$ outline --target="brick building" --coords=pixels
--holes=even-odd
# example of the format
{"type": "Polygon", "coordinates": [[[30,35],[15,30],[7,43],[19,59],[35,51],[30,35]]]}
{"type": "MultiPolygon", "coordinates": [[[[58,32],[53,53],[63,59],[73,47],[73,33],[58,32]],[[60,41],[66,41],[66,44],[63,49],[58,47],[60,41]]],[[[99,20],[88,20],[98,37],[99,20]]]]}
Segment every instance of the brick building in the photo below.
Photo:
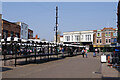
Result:
{"type": "Polygon", "coordinates": [[[28,39],[33,39],[33,30],[29,29],[28,30],[28,39]]]}
{"type": "Polygon", "coordinates": [[[111,48],[116,46],[117,40],[117,29],[111,28],[104,28],[101,30],[94,30],[94,33],[93,38],[94,36],[93,41],[93,46],[94,48],[98,48],[103,50],[104,47],[106,50],[107,50],[111,48]]]}
{"type": "Polygon", "coordinates": [[[2,36],[3,34],[2,38],[12,37],[16,37],[20,38],[20,30],[21,30],[20,26],[16,24],[3,19],[2,22],[3,26],[2,24],[2,36]]]}

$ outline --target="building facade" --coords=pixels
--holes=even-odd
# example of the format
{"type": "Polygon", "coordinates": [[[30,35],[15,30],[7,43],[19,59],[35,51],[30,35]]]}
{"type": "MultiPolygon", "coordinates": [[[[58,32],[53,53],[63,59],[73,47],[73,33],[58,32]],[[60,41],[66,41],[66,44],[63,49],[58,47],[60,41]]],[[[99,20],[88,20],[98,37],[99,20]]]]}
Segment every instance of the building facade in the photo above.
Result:
{"type": "Polygon", "coordinates": [[[29,29],[28,30],[28,39],[32,39],[33,37],[33,30],[29,29]]]}
{"type": "Polygon", "coordinates": [[[93,31],[91,30],[89,31],[80,31],[68,32],[64,32],[63,35],[63,42],[66,44],[73,44],[86,45],[91,45],[93,42],[93,31]]]}
{"type": "Polygon", "coordinates": [[[0,42],[2,38],[2,14],[0,14],[0,42]]]}
{"type": "Polygon", "coordinates": [[[60,36],[60,43],[63,43],[63,36],[60,36]]]}
{"type": "Polygon", "coordinates": [[[117,13],[117,21],[118,33],[118,37],[117,40],[119,44],[120,42],[120,0],[119,0],[117,13]]]}
{"type": "Polygon", "coordinates": [[[28,25],[22,22],[17,22],[15,23],[21,27],[21,31],[20,38],[23,39],[27,40],[28,38],[28,25]]]}
{"type": "Polygon", "coordinates": [[[94,34],[93,45],[94,48],[98,48],[102,50],[105,48],[109,49],[110,48],[115,47],[117,44],[117,29],[111,28],[104,28],[101,30],[94,30],[94,34]]]}
{"type": "Polygon", "coordinates": [[[4,39],[8,37],[16,37],[20,38],[20,31],[21,29],[19,25],[16,25],[16,24],[3,19],[2,22],[3,26],[2,24],[2,38],[4,39]]]}
{"type": "MultiPolygon", "coordinates": [[[[0,41],[1,41],[2,37],[2,14],[0,14],[0,41]]],[[[0,56],[2,53],[2,47],[1,42],[0,43],[0,56]]]]}

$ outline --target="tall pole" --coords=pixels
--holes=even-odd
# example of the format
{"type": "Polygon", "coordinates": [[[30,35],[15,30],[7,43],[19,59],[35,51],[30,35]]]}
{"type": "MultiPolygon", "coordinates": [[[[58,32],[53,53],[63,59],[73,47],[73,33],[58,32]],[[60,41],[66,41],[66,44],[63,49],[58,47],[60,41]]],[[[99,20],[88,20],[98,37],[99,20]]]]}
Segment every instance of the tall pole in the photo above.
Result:
{"type": "Polygon", "coordinates": [[[57,44],[57,37],[58,25],[58,6],[56,6],[56,49],[57,57],[58,59],[58,55],[57,44]]]}
{"type": "Polygon", "coordinates": [[[56,6],[56,44],[57,42],[57,37],[58,25],[58,6],[56,6]]]}

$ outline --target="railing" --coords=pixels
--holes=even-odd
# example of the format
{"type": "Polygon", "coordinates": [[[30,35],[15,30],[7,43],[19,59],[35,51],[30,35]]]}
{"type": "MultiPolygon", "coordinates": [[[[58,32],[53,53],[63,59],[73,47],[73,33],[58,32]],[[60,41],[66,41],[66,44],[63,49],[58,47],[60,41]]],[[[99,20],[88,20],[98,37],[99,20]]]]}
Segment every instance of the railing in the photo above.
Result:
{"type": "Polygon", "coordinates": [[[68,56],[73,56],[78,55],[78,50],[75,50],[80,48],[77,47],[64,45],[62,44],[58,44],[46,42],[39,42],[29,41],[23,42],[20,40],[16,41],[3,41],[2,44],[2,60],[4,61],[4,65],[6,65],[6,61],[13,60],[14,62],[15,68],[18,63],[16,62],[20,60],[18,59],[20,59],[25,62],[28,63],[26,62],[30,62],[30,59],[35,59],[32,61],[37,62],[38,58],[41,60],[41,59],[45,59],[49,61],[49,60],[53,58],[53,57],[57,59],[62,58],[64,58],[68,56]],[[24,59],[26,60],[23,60],[24,59]]]}

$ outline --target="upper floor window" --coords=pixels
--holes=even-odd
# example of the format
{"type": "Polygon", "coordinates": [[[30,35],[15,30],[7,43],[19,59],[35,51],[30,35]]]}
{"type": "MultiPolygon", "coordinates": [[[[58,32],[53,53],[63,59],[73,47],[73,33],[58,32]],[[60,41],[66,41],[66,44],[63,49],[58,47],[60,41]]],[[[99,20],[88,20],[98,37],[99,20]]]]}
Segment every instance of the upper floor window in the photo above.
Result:
{"type": "Polygon", "coordinates": [[[106,43],[108,43],[108,39],[106,39],[106,43]]]}
{"type": "Polygon", "coordinates": [[[91,34],[90,36],[90,42],[91,40],[91,34]]]}
{"type": "Polygon", "coordinates": [[[100,43],[102,43],[102,40],[100,38],[100,43]]]}
{"type": "Polygon", "coordinates": [[[86,42],[87,40],[87,34],[86,36],[86,42]]]}
{"type": "Polygon", "coordinates": [[[101,33],[97,33],[97,37],[101,37],[101,33]]]}
{"type": "Polygon", "coordinates": [[[65,36],[66,40],[66,41],[70,41],[70,36],[65,36]]]}
{"type": "Polygon", "coordinates": [[[109,32],[109,38],[111,36],[111,32],[109,32]]]}
{"type": "Polygon", "coordinates": [[[83,40],[84,38],[83,34],[81,39],[83,40]]]}
{"type": "Polygon", "coordinates": [[[14,32],[11,32],[11,37],[15,36],[14,35],[14,32]]]}
{"type": "Polygon", "coordinates": [[[88,42],[89,40],[89,34],[88,36],[88,42]]]}
{"type": "Polygon", "coordinates": [[[16,33],[16,37],[20,38],[19,37],[19,33],[16,33]]]}
{"type": "Polygon", "coordinates": [[[113,36],[117,36],[117,32],[115,32],[114,31],[113,36]]]}
{"type": "Polygon", "coordinates": [[[99,40],[97,38],[97,43],[99,43],[99,40]]]}
{"type": "Polygon", "coordinates": [[[106,31],[105,35],[107,38],[108,35],[106,31]]]}
{"type": "Polygon", "coordinates": [[[80,38],[79,35],[75,35],[75,41],[77,41],[78,42],[80,38]]]}
{"type": "Polygon", "coordinates": [[[7,30],[3,30],[3,37],[4,39],[8,37],[8,31],[7,30]]]}

